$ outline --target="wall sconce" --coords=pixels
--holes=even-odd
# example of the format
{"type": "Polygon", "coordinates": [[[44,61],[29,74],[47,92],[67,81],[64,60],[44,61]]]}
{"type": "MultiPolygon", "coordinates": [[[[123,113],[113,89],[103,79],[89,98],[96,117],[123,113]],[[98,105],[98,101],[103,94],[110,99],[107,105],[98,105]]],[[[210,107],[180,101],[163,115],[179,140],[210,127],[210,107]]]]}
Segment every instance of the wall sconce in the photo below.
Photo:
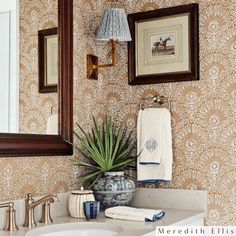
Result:
{"type": "Polygon", "coordinates": [[[97,80],[98,78],[98,68],[103,68],[110,67],[115,65],[115,55],[116,43],[119,41],[131,41],[131,37],[127,19],[124,9],[116,8],[110,8],[105,11],[103,18],[100,25],[98,29],[96,38],[97,40],[110,41],[112,47],[111,51],[112,55],[112,60],[110,64],[98,64],[98,58],[97,56],[88,54],[87,57],[87,78],[89,79],[93,79],[97,80]]]}

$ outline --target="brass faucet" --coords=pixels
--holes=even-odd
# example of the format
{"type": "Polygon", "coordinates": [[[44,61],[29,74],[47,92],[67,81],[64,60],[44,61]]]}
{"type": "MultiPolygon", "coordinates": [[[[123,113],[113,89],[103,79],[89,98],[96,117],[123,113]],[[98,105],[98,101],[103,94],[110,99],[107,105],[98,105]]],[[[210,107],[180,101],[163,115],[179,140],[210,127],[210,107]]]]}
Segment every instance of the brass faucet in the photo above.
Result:
{"type": "Polygon", "coordinates": [[[56,201],[58,201],[58,199],[56,195],[49,195],[45,196],[40,199],[36,201],[34,201],[34,200],[31,193],[29,193],[26,195],[25,204],[25,220],[23,226],[24,227],[30,227],[28,228],[35,227],[36,225],[36,224],[34,216],[34,211],[35,207],[41,204],[42,204],[42,216],[40,222],[41,223],[47,223],[45,224],[51,223],[53,222],[51,217],[50,214],[50,203],[52,203],[56,201]]]}
{"type": "Polygon", "coordinates": [[[5,231],[14,231],[18,230],[18,228],[16,224],[16,210],[14,208],[14,203],[12,202],[8,202],[6,203],[0,204],[0,208],[4,208],[6,207],[9,209],[5,212],[7,213],[6,222],[6,226],[4,228],[5,231]]]}

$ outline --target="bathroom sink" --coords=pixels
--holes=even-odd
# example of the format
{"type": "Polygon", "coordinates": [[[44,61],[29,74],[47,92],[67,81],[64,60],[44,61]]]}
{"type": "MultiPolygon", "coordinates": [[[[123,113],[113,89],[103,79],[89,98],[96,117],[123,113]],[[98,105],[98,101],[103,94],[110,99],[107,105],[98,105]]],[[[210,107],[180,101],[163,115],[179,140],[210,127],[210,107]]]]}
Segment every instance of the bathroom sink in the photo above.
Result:
{"type": "Polygon", "coordinates": [[[79,223],[72,223],[58,224],[46,226],[31,230],[25,234],[27,235],[25,236],[96,236],[115,236],[119,234],[122,230],[122,228],[108,223],[82,222],[84,223],[77,222],[79,223]]]}

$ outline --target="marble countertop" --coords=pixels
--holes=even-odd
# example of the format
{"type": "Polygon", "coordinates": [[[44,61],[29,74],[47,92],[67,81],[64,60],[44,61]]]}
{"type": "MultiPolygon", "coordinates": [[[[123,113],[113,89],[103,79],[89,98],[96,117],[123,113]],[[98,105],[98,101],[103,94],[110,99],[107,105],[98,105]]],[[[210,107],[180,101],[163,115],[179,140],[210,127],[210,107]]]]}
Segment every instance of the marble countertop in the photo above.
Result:
{"type": "MultiPolygon", "coordinates": [[[[206,212],[202,211],[185,210],[173,209],[164,209],[166,215],[160,220],[156,222],[139,222],[123,220],[117,220],[106,218],[103,212],[100,213],[97,219],[88,221],[92,223],[95,222],[103,222],[112,224],[123,228],[123,231],[118,236],[139,236],[155,231],[155,227],[158,226],[181,225],[188,224],[189,222],[193,222],[204,218],[206,212]]],[[[69,216],[54,217],[54,224],[82,222],[89,222],[86,220],[76,219],[69,216]]],[[[23,227],[19,227],[19,230],[14,232],[8,232],[0,230],[0,236],[25,236],[25,233],[30,229],[23,227]]],[[[38,227],[43,227],[46,225],[38,223],[38,227]]]]}

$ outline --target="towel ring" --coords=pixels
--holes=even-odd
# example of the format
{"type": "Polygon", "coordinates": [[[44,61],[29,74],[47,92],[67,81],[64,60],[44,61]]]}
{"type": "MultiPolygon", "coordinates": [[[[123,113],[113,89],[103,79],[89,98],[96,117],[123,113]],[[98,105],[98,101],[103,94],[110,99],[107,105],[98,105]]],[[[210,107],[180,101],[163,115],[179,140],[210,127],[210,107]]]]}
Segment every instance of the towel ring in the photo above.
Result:
{"type": "Polygon", "coordinates": [[[140,102],[139,103],[139,108],[140,110],[144,110],[144,102],[150,100],[154,101],[152,102],[155,103],[156,103],[160,105],[161,106],[166,103],[170,112],[171,112],[171,102],[168,98],[161,95],[159,96],[160,95],[156,95],[152,97],[141,98],[140,102]]]}

